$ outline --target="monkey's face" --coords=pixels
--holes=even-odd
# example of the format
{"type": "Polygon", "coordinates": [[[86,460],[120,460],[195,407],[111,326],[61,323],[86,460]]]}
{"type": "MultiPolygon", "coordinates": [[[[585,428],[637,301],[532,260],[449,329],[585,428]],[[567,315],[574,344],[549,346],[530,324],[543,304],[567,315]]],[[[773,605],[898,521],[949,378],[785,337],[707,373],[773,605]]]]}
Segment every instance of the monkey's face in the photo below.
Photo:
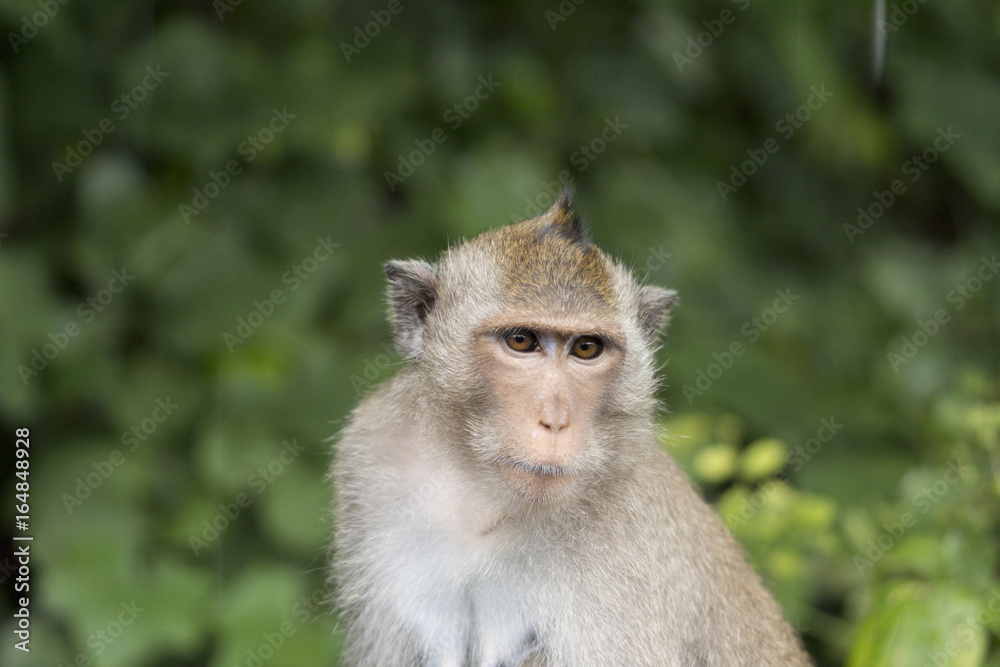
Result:
{"type": "Polygon", "coordinates": [[[577,317],[527,316],[522,312],[498,317],[486,323],[478,333],[475,354],[489,370],[480,374],[487,386],[483,387],[492,407],[487,417],[491,438],[489,460],[498,470],[504,481],[524,498],[534,501],[552,501],[567,493],[577,479],[598,467],[606,454],[599,437],[596,418],[604,412],[610,390],[620,371],[624,347],[623,335],[612,321],[577,317]]]}
{"type": "Polygon", "coordinates": [[[449,250],[436,264],[415,260],[389,263],[386,268],[397,342],[404,357],[414,360],[415,376],[419,378],[420,413],[436,436],[451,440],[479,464],[496,470],[499,478],[520,497],[537,502],[556,501],[630,463],[629,443],[637,442],[649,426],[654,404],[654,339],[676,295],[659,287],[637,285],[629,272],[590,242],[565,195],[546,213],[534,219],[493,230],[449,250]]]}

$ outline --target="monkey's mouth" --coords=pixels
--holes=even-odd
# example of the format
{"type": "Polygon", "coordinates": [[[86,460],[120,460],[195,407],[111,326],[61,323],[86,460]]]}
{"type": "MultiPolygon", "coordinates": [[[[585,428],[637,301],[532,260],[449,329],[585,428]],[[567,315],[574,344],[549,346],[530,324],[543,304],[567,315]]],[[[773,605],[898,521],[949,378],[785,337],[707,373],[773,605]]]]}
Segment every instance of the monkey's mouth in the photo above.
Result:
{"type": "Polygon", "coordinates": [[[537,463],[508,457],[504,457],[499,460],[501,465],[513,470],[528,474],[535,477],[548,478],[568,477],[576,474],[576,470],[571,466],[537,463]]]}
{"type": "Polygon", "coordinates": [[[524,499],[532,503],[550,503],[564,497],[574,485],[577,471],[573,466],[542,463],[507,457],[499,459],[501,475],[514,491],[524,499]]]}

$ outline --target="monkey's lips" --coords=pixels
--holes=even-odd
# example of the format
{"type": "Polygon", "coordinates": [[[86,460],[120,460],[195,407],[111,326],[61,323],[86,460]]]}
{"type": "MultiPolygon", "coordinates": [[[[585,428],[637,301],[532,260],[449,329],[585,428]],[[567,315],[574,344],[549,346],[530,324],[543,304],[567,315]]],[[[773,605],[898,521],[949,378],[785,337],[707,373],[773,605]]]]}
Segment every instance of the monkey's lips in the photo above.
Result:
{"type": "Polygon", "coordinates": [[[509,468],[521,471],[534,476],[545,477],[556,477],[567,476],[575,474],[575,470],[570,466],[531,462],[507,457],[501,459],[501,463],[509,468]]]}
{"type": "Polygon", "coordinates": [[[571,466],[528,461],[507,457],[500,460],[502,474],[506,481],[521,495],[527,499],[536,502],[548,502],[556,499],[565,493],[572,484],[577,471],[571,466]]]}

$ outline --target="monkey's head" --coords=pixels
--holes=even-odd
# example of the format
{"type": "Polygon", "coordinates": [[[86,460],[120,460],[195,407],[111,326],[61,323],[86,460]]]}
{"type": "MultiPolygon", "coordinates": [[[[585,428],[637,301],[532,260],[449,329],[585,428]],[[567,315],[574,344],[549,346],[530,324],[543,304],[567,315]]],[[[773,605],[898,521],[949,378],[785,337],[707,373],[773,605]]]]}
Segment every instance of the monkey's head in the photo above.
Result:
{"type": "Polygon", "coordinates": [[[565,193],[549,211],[536,218],[490,231],[449,250],[434,264],[416,260],[387,263],[392,318],[401,355],[413,361],[412,370],[422,385],[416,409],[423,424],[461,448],[474,464],[487,469],[519,498],[537,502],[554,501],[582,491],[614,469],[630,466],[636,454],[628,449],[650,428],[654,407],[656,338],[677,295],[660,287],[638,284],[627,269],[597,248],[586,235],[565,193]]]}

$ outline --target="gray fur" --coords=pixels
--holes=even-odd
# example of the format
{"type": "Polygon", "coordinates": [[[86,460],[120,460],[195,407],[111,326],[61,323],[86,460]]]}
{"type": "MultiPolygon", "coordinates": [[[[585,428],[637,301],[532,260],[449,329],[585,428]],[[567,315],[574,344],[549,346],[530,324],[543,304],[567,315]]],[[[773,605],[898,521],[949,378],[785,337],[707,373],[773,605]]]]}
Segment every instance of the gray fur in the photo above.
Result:
{"type": "Polygon", "coordinates": [[[469,242],[447,251],[437,263],[393,262],[387,266],[399,348],[413,362],[356,407],[338,441],[331,476],[337,493],[333,576],[347,635],[345,664],[370,667],[544,665],[550,667],[654,665],[719,667],[811,664],[778,607],[715,512],[701,498],[657,441],[655,426],[655,337],[677,295],[657,287],[637,285],[625,267],[605,256],[603,269],[614,304],[614,315],[627,341],[621,367],[605,394],[598,422],[578,460],[578,479],[569,496],[549,503],[528,502],[510,491],[492,469],[499,437],[485,377],[492,371],[470,353],[471,330],[508,307],[497,244],[469,242]]]}
{"type": "Polygon", "coordinates": [[[396,332],[397,346],[402,356],[413,360],[419,356],[426,327],[426,317],[434,305],[437,288],[437,281],[434,269],[430,264],[417,260],[393,261],[386,264],[385,270],[389,283],[389,297],[393,324],[396,332]]]}

